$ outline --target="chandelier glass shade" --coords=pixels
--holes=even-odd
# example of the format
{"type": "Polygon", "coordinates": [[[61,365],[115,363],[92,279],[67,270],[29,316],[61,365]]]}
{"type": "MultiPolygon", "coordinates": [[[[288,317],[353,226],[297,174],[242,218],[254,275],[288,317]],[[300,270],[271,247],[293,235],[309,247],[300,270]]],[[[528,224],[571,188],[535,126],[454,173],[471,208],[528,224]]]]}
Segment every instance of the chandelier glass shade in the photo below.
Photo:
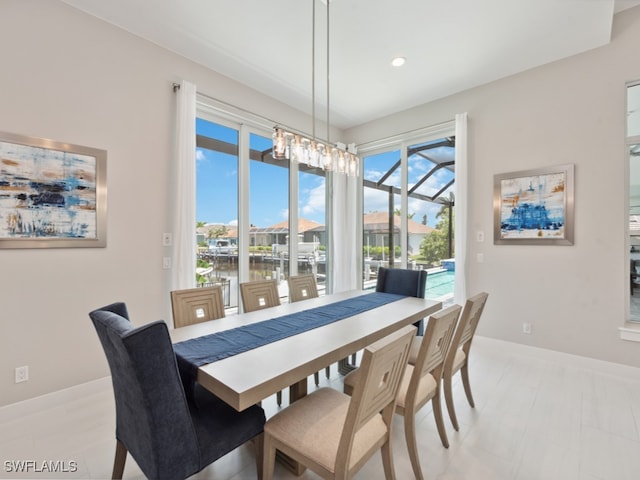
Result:
{"type": "MultiPolygon", "coordinates": [[[[312,116],[313,133],[311,137],[295,132],[289,131],[279,126],[274,126],[272,157],[279,160],[289,160],[295,163],[304,164],[312,168],[320,168],[326,171],[330,171],[351,176],[359,176],[359,159],[356,154],[355,145],[351,144],[348,149],[343,143],[333,144],[316,139],[315,120],[315,23],[316,0],[312,0],[311,36],[312,40],[311,64],[312,116]]],[[[326,123],[327,127],[327,138],[329,138],[330,127],[329,86],[329,39],[330,35],[329,20],[329,5],[331,0],[325,0],[326,8],[326,55],[327,67],[326,71],[327,101],[326,123]]]]}
{"type": "Polygon", "coordinates": [[[291,132],[280,127],[276,126],[273,133],[273,146],[272,155],[275,160],[289,160],[296,163],[304,164],[312,168],[320,168],[326,171],[330,171],[351,176],[359,176],[359,159],[357,155],[347,149],[341,144],[334,145],[313,139],[301,134],[291,132]]]}

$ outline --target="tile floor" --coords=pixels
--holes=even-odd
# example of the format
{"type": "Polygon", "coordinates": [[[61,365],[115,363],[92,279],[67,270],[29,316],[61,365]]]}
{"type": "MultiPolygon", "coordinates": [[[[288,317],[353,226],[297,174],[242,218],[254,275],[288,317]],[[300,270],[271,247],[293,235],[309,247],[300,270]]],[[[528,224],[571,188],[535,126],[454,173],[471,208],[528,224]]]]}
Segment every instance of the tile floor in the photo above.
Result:
{"type": "MultiPolygon", "coordinates": [[[[442,480],[464,479],[483,480],[636,480],[640,478],[640,370],[628,367],[477,337],[472,351],[471,378],[477,408],[471,409],[467,404],[460,383],[454,386],[461,431],[455,432],[447,422],[451,447],[445,450],[439,441],[430,407],[425,406],[418,419],[418,440],[425,479],[442,480]]],[[[114,408],[109,379],[103,379],[33,400],[0,408],[0,478],[76,478],[99,479],[110,477],[114,450],[114,408]],[[77,462],[77,471],[57,474],[32,472],[27,474],[8,471],[20,460],[77,462]]],[[[193,477],[198,479],[239,480],[256,478],[252,446],[248,443],[193,477]]],[[[398,480],[413,479],[404,440],[402,418],[396,415],[393,438],[396,476],[398,480]]],[[[380,456],[376,454],[357,475],[357,479],[375,480],[384,478],[380,456]]],[[[298,478],[278,465],[276,479],[315,479],[319,477],[308,471],[298,478]]],[[[129,456],[124,476],[125,480],[145,478],[129,456]]],[[[326,383],[335,388],[341,388],[340,377],[333,368],[333,377],[326,383]]],[[[276,411],[275,400],[269,399],[263,403],[268,415],[276,411]]]]}

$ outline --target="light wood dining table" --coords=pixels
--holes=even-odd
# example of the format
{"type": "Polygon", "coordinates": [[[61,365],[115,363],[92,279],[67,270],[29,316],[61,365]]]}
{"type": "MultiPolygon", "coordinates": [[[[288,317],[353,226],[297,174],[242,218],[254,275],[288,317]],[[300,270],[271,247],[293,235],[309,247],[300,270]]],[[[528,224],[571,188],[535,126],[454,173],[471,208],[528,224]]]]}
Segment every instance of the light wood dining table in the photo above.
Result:
{"type": "MultiPolygon", "coordinates": [[[[199,383],[238,411],[241,411],[290,386],[290,403],[307,394],[307,377],[320,370],[347,357],[406,325],[415,323],[442,308],[441,302],[413,297],[407,297],[314,329],[285,338],[199,367],[196,378],[199,383]]],[[[252,312],[240,314],[175,329],[170,332],[172,343],[176,343],[313,308],[323,306],[368,293],[361,290],[338,293],[252,312]]]]}

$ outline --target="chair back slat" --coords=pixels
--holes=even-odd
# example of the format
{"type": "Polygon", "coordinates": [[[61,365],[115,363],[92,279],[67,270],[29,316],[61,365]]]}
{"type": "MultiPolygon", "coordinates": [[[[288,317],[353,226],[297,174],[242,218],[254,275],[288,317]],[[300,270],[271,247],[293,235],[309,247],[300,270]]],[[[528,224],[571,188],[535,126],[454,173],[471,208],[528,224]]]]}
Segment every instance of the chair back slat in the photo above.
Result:
{"type": "Polygon", "coordinates": [[[339,451],[345,450],[347,462],[355,434],[363,425],[376,415],[385,410],[384,417],[389,429],[395,406],[395,398],[407,364],[409,351],[412,339],[415,335],[416,328],[412,326],[407,326],[372,344],[364,350],[360,368],[361,372],[353,391],[340,443],[339,451]]]}
{"type": "Polygon", "coordinates": [[[488,293],[482,292],[471,297],[467,300],[460,316],[445,362],[445,371],[450,371],[454,361],[457,350],[464,345],[467,351],[469,347],[488,297],[488,293]]]}
{"type": "Polygon", "coordinates": [[[222,289],[220,285],[216,286],[204,287],[171,291],[171,298],[174,327],[176,328],[225,317],[224,303],[222,289]]]}
{"type": "Polygon", "coordinates": [[[280,305],[280,299],[276,280],[260,280],[258,281],[245,282],[240,284],[241,298],[244,312],[251,312],[280,305]]]}
{"type": "Polygon", "coordinates": [[[291,303],[308,299],[318,297],[317,285],[313,274],[306,274],[302,275],[292,276],[288,278],[289,294],[289,302],[291,303]]]}
{"type": "Polygon", "coordinates": [[[416,363],[415,368],[421,378],[426,374],[432,372],[443,365],[452,340],[454,331],[462,308],[458,305],[454,305],[433,314],[429,318],[416,363]]]}

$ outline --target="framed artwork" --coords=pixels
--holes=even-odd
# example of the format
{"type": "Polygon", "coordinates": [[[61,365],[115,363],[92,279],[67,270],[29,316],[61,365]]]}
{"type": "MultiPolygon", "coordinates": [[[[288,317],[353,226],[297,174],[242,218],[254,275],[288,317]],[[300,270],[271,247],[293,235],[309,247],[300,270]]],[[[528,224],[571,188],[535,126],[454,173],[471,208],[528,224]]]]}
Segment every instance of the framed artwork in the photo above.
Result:
{"type": "Polygon", "coordinates": [[[494,244],[549,245],[573,245],[574,238],[574,164],[569,164],[552,167],[494,175],[494,244]]]}
{"type": "Polygon", "coordinates": [[[44,139],[0,132],[0,248],[45,248],[106,247],[106,151],[44,139]]]}

